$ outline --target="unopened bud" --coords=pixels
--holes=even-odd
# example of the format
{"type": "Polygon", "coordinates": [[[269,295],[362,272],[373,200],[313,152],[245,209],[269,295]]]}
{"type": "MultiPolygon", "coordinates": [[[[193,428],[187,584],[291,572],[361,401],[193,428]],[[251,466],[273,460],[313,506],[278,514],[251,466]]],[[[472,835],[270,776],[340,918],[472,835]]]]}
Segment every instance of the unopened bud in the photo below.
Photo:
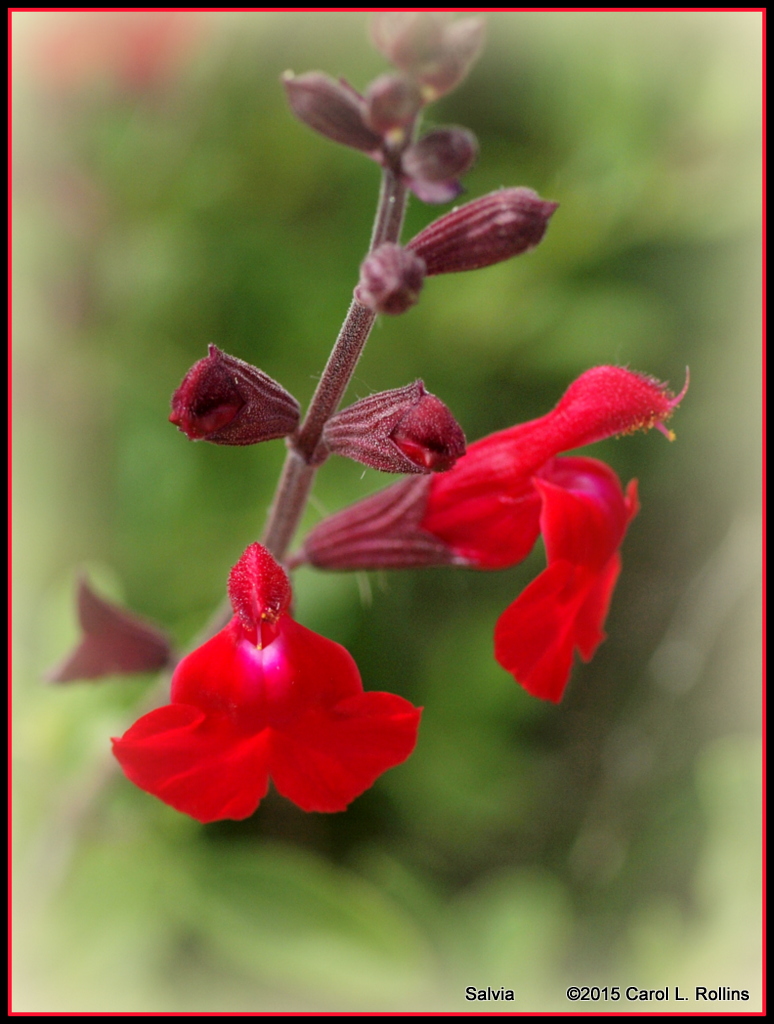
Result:
{"type": "Polygon", "coordinates": [[[383,243],[365,258],[361,266],[359,283],[355,290],[355,298],[363,305],[377,313],[396,315],[404,312],[417,302],[423,285],[425,270],[422,258],[394,243],[383,243]]]}
{"type": "Polygon", "coordinates": [[[79,622],[83,635],[78,645],[62,664],[47,674],[48,681],[59,683],[99,678],[111,675],[157,671],[171,663],[173,658],[170,642],[162,631],[124,609],[102,598],[92,590],[83,576],[78,583],[77,605],[79,622]]]}
{"type": "Polygon", "coordinates": [[[466,172],[472,165],[476,158],[478,151],[477,139],[473,133],[463,128],[440,128],[429,132],[418,141],[407,148],[402,157],[402,169],[409,177],[434,182],[445,181],[456,178],[466,172]]]}
{"type": "Polygon", "coordinates": [[[375,13],[371,21],[371,37],[376,48],[392,63],[406,71],[411,72],[436,58],[442,44],[443,33],[451,18],[450,14],[443,12],[411,12],[388,11],[375,13]]]}
{"type": "Polygon", "coordinates": [[[465,438],[461,428],[446,405],[424,388],[423,382],[419,380],[405,387],[375,394],[355,403],[330,419],[325,427],[323,439],[329,450],[384,472],[399,473],[427,473],[448,471],[465,452],[465,438]]]}
{"type": "Polygon", "coordinates": [[[431,477],[415,477],[401,481],[326,518],[311,531],[296,559],[296,564],[307,563],[326,570],[392,569],[451,564],[458,561],[453,551],[440,540],[420,528],[427,507],[431,477]]]}
{"type": "Polygon", "coordinates": [[[449,92],[461,82],[478,56],[483,44],[484,24],[480,18],[470,17],[451,23],[449,14],[444,12],[382,12],[375,15],[372,21],[372,37],[375,45],[393,64],[412,75],[421,85],[425,102],[429,102],[449,92]]]}
{"type": "Polygon", "coordinates": [[[413,121],[423,104],[422,96],[418,86],[412,79],[400,74],[385,74],[374,80],[367,89],[365,95],[366,111],[365,115],[368,125],[381,135],[403,129],[413,121]]]}
{"type": "Polygon", "coordinates": [[[372,156],[380,151],[382,138],[365,123],[365,103],[358,93],[344,82],[340,82],[321,72],[310,72],[297,76],[288,71],[281,77],[291,108],[296,117],[315,131],[336,142],[362,151],[372,156]]]}
{"type": "Polygon", "coordinates": [[[549,221],[559,204],[541,199],[532,189],[519,187],[498,190],[453,210],[434,221],[407,244],[407,248],[420,256],[425,262],[428,276],[437,274],[476,269],[492,265],[530,250],[541,241],[549,221]]]}
{"type": "Polygon", "coordinates": [[[458,86],[467,75],[480,53],[484,43],[485,25],[482,19],[474,17],[461,19],[448,25],[443,32],[443,40],[442,51],[433,62],[429,62],[419,71],[418,76],[426,103],[448,93],[458,86]]]}
{"type": "Polygon", "coordinates": [[[208,357],[197,362],[188,372],[172,398],[172,410],[169,420],[192,440],[205,439],[214,443],[228,445],[248,445],[285,436],[293,432],[298,426],[300,411],[298,402],[280,385],[261,370],[210,345],[208,357]]]}

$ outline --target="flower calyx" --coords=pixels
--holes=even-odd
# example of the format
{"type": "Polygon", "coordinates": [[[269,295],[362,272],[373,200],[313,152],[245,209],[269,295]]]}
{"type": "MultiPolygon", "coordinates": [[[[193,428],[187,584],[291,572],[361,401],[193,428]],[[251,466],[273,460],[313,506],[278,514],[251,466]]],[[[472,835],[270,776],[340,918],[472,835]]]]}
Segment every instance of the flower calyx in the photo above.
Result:
{"type": "Polygon", "coordinates": [[[249,445],[285,436],[293,432],[299,424],[300,408],[296,399],[263,371],[218,349],[215,345],[209,345],[209,356],[195,363],[172,396],[169,420],[192,440],[205,440],[222,445],[249,445]]]}
{"type": "Polygon", "coordinates": [[[80,642],[61,664],[45,675],[49,682],[63,683],[81,680],[94,680],[113,675],[153,672],[172,664],[175,659],[171,643],[164,632],[152,624],[102,597],[93,590],[85,576],[78,579],[77,598],[78,618],[82,633],[80,642]]]}
{"type": "Polygon", "coordinates": [[[542,240],[551,217],[560,204],[542,199],[533,190],[523,187],[501,189],[458,207],[434,221],[413,238],[406,247],[424,260],[428,276],[483,268],[532,250],[542,240]]]}
{"type": "Polygon", "coordinates": [[[384,472],[395,473],[428,474],[448,471],[465,452],[465,438],[461,428],[446,405],[426,390],[422,380],[404,387],[374,394],[355,403],[331,418],[325,426],[323,440],[328,450],[384,472]]]}

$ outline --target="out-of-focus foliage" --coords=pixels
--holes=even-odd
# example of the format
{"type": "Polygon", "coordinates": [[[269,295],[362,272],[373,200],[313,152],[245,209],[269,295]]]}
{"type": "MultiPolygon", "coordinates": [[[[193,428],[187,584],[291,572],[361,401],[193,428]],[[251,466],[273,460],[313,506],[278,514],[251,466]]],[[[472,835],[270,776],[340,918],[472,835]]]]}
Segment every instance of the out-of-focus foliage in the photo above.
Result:
{"type": "MultiPolygon", "coordinates": [[[[272,795],[249,822],[198,826],[105,770],[109,739],[133,720],[152,680],[46,688],[39,679],[74,640],[74,569],[85,566],[103,592],[161,623],[186,645],[223,595],[228,568],[260,532],[284,453],[281,441],[244,450],[190,443],[167,422],[169,395],[209,343],[260,366],[306,404],[346,309],[365,249],[378,185],[376,165],[309,133],[287,113],[279,73],[319,68],[362,87],[386,66],[366,42],[366,15],[310,14],[15,14],[14,414],[17,1009],[30,1011],[567,1009],[566,984],[748,988],[748,1004],[679,1004],[690,1011],[759,1008],[759,412],[760,15],[756,13],[493,13],[487,50],[463,86],[430,110],[431,122],[464,124],[478,135],[482,156],[465,181],[471,199],[501,185],[526,185],[562,204],[536,252],[488,270],[430,280],[416,309],[377,325],[350,392],[353,398],[422,378],[454,411],[469,439],[546,412],[576,375],[600,361],[626,364],[680,385],[690,363],[692,387],[674,421],[675,445],[654,432],[593,447],[625,480],[638,476],[643,507],[623,546],[624,569],[608,622],[609,639],[589,666],[577,666],[564,704],[548,707],[524,694],[491,658],[494,620],[540,565],[541,552],[511,572],[424,571],[360,578],[301,570],[295,580],[298,618],[351,649],[368,689],[394,691],[426,707],[417,752],[339,816],[307,815],[272,795]],[[515,989],[516,1003],[466,1003],[467,986],[515,989]]],[[[383,484],[377,473],[334,458],[322,469],[306,524],[383,484]]],[[[438,213],[414,200],[407,217],[406,239],[438,213]]]]}

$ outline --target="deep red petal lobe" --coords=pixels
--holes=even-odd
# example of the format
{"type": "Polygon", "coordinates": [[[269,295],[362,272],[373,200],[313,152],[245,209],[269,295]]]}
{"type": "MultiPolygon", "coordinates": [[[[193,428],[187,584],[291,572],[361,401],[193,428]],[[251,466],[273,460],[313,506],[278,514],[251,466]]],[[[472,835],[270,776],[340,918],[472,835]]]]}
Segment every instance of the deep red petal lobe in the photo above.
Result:
{"type": "Polygon", "coordinates": [[[270,760],[271,776],[279,792],[307,811],[343,811],[351,801],[371,786],[380,774],[405,760],[414,749],[421,711],[399,696],[373,692],[356,694],[330,707],[313,707],[287,731],[273,733],[270,760]]]}
{"type": "Polygon", "coordinates": [[[492,569],[504,568],[522,561],[531,550],[539,534],[540,498],[532,484],[531,476],[519,477],[512,473],[512,459],[509,449],[484,446],[484,442],[473,443],[451,472],[433,477],[426,512],[420,525],[422,530],[445,543],[460,558],[479,568],[492,569]]]}
{"type": "Polygon", "coordinates": [[[514,675],[515,679],[533,695],[554,702],[561,700],[572,666],[575,620],[583,599],[581,571],[567,562],[557,562],[542,572],[501,615],[495,629],[495,657],[499,664],[514,675]]]}
{"type": "Polygon", "coordinates": [[[533,695],[557,702],[561,699],[571,671],[574,649],[587,661],[605,637],[603,628],[621,565],[618,551],[629,522],[637,512],[636,482],[630,483],[625,496],[615,473],[605,464],[589,458],[558,458],[545,465],[534,484],[543,501],[539,525],[546,544],[548,568],[507,608],[495,628],[495,658],[533,695]]]}
{"type": "Polygon", "coordinates": [[[614,471],[604,463],[590,458],[559,458],[552,461],[534,482],[543,500],[540,523],[549,563],[562,559],[597,570],[605,566],[622,541],[629,517],[620,483],[614,471]]]}
{"type": "Polygon", "coordinates": [[[602,628],[607,616],[613,593],[621,568],[621,557],[616,553],[612,557],[602,571],[598,573],[588,590],[576,617],[574,628],[575,644],[583,660],[588,661],[592,658],[598,645],[607,637],[602,628]]]}
{"type": "Polygon", "coordinates": [[[207,714],[189,705],[173,704],[158,709],[142,717],[119,739],[113,739],[113,751],[128,778],[138,786],[166,803],[204,823],[225,818],[241,820],[253,813],[268,788],[268,730],[252,735],[239,735],[227,715],[207,714]]]}
{"type": "Polygon", "coordinates": [[[208,713],[227,713],[240,705],[243,701],[244,680],[237,661],[237,641],[240,634],[237,621],[233,619],[230,624],[204,644],[183,658],[176,668],[171,681],[171,699],[174,704],[188,704],[208,713]]]}
{"type": "Polygon", "coordinates": [[[328,707],[350,696],[362,693],[363,689],[360,674],[356,664],[349,652],[341,645],[308,629],[286,615],[281,621],[281,636],[285,639],[293,667],[294,689],[293,695],[294,705],[301,714],[310,706],[317,705],[328,707]]]}

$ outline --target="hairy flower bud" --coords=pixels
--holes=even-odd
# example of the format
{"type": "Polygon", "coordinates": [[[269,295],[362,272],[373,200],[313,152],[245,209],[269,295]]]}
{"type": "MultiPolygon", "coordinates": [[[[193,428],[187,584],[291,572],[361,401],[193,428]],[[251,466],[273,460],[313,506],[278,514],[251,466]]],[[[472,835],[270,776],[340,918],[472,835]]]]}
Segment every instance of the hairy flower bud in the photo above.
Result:
{"type": "Polygon", "coordinates": [[[173,395],[169,420],[192,440],[205,439],[214,443],[228,445],[248,445],[285,436],[297,428],[300,412],[298,402],[274,380],[257,368],[210,345],[208,357],[199,361],[190,369],[173,395]]]}
{"type": "Polygon", "coordinates": [[[83,634],[79,643],[63,663],[46,675],[49,681],[58,683],[100,678],[111,675],[158,671],[173,661],[171,644],[163,632],[146,621],[96,594],[84,576],[78,580],[77,606],[79,623],[83,634]]]}
{"type": "Polygon", "coordinates": [[[461,82],[478,56],[483,43],[484,23],[480,18],[471,17],[452,22],[447,12],[381,12],[374,15],[372,22],[372,38],[375,45],[391,62],[414,77],[421,85],[425,101],[429,102],[450,91],[461,82]]]}
{"type": "Polygon", "coordinates": [[[334,141],[362,151],[373,156],[381,150],[382,138],[367,125],[364,118],[366,108],[363,98],[343,81],[338,81],[321,72],[310,72],[296,76],[291,72],[285,72],[282,79],[292,111],[298,119],[317,132],[334,141]]]}
{"type": "Polygon", "coordinates": [[[531,189],[520,187],[498,190],[451,211],[430,224],[407,244],[407,248],[423,258],[429,275],[476,269],[492,265],[528,251],[540,242],[559,203],[543,200],[531,189]]]}
{"type": "Polygon", "coordinates": [[[418,86],[411,78],[400,74],[384,74],[375,79],[368,87],[365,94],[366,120],[370,127],[381,135],[402,130],[412,122],[423,105],[422,95],[418,86]]]}
{"type": "Polygon", "coordinates": [[[425,270],[423,259],[394,243],[384,243],[366,257],[361,266],[359,283],[355,290],[355,296],[358,302],[377,313],[396,315],[404,312],[417,302],[423,285],[425,270]]]}
{"type": "Polygon", "coordinates": [[[425,389],[422,380],[405,387],[375,394],[357,402],[330,419],[324,430],[324,441],[329,450],[384,472],[399,473],[426,473],[448,471],[465,452],[464,433],[446,405],[425,389]]]}

